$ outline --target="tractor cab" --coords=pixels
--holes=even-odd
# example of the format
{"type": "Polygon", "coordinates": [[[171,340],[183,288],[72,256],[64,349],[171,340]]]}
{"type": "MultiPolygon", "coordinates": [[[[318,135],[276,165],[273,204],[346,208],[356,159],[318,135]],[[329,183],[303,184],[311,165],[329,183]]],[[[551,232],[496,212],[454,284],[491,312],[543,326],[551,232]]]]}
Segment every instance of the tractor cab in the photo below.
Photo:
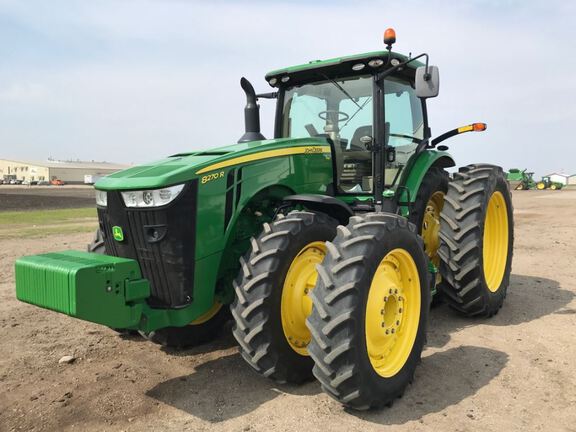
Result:
{"type": "Polygon", "coordinates": [[[278,88],[278,98],[275,133],[275,138],[292,138],[321,137],[326,138],[332,147],[334,175],[334,194],[373,195],[375,174],[383,174],[384,188],[394,189],[398,186],[403,169],[426,137],[427,127],[425,101],[417,96],[415,85],[415,72],[420,63],[415,61],[384,78],[380,77],[382,71],[409,59],[396,53],[383,51],[310,63],[269,73],[266,78],[270,85],[278,88]],[[375,154],[383,153],[384,169],[375,171],[375,154]]]}

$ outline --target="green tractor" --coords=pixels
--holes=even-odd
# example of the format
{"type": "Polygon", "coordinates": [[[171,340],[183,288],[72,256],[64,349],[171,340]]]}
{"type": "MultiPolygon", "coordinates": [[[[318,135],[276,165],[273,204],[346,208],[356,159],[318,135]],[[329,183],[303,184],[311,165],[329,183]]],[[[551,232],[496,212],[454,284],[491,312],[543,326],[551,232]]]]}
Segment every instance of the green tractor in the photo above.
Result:
{"type": "Polygon", "coordinates": [[[545,176],[536,184],[536,188],[539,190],[543,190],[547,189],[554,190],[561,190],[564,185],[561,183],[552,181],[550,176],[545,176]]]}
{"type": "Polygon", "coordinates": [[[257,95],[247,79],[240,80],[248,101],[245,110],[246,132],[237,144],[211,150],[176,154],[158,162],[130,168],[99,180],[95,186],[100,229],[89,252],[69,251],[24,257],[16,262],[16,291],[20,300],[123,331],[138,331],[153,342],[176,347],[192,346],[213,339],[231,313],[241,355],[255,371],[278,382],[301,383],[316,377],[328,394],[350,408],[365,409],[391,404],[412,380],[426,340],[428,318],[432,297],[438,295],[452,308],[467,316],[490,317],[500,310],[509,284],[513,242],[513,212],[508,183],[501,167],[485,164],[468,165],[451,175],[445,170],[456,165],[443,141],[464,132],[485,130],[483,122],[464,126],[432,138],[426,101],[439,93],[438,67],[428,65],[427,53],[412,57],[393,53],[394,32],[388,29],[384,38],[386,50],[307,63],[267,73],[266,80],[273,91],[257,95]],[[258,99],[276,99],[274,139],[265,139],[260,132],[258,99]]]}
{"type": "Polygon", "coordinates": [[[530,190],[536,188],[536,183],[533,178],[534,172],[527,172],[527,169],[522,170],[515,168],[511,168],[507,174],[507,179],[509,183],[511,188],[515,190],[530,190]]]}

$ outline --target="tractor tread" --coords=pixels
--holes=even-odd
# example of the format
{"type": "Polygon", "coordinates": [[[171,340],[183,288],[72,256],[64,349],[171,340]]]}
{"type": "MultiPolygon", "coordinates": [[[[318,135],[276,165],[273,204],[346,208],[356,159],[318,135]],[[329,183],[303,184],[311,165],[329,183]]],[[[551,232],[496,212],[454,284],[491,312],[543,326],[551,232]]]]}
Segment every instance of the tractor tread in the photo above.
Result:
{"type": "MultiPolygon", "coordinates": [[[[360,335],[356,330],[358,325],[363,282],[358,275],[365,269],[358,264],[368,265],[369,257],[372,257],[384,238],[389,233],[396,230],[410,231],[410,237],[418,246],[421,268],[426,268],[427,259],[424,253],[423,243],[420,237],[416,235],[416,227],[404,218],[392,214],[374,213],[351,218],[346,229],[339,228],[336,238],[332,242],[341,259],[337,261],[332,253],[328,254],[322,263],[318,265],[319,277],[316,286],[312,292],[313,310],[307,321],[307,325],[311,332],[312,339],[307,349],[314,362],[313,372],[325,392],[348,407],[360,410],[381,407],[401,396],[408,381],[392,387],[384,393],[376,389],[369,378],[375,371],[364,368],[358,348],[360,335]]],[[[419,359],[424,341],[422,336],[414,345],[419,359]]],[[[423,289],[423,296],[429,296],[429,290],[423,289]]],[[[429,297],[424,297],[423,302],[429,301],[429,297]]],[[[430,276],[428,272],[424,271],[428,280],[430,276]]],[[[421,282],[427,284],[429,280],[421,282]]]]}
{"type": "Polygon", "coordinates": [[[313,362],[309,357],[298,355],[289,347],[281,328],[279,337],[275,314],[274,297],[278,282],[279,271],[286,266],[285,252],[296,238],[300,238],[312,224],[332,227],[334,236],[338,222],[326,214],[306,211],[292,211],[287,216],[281,215],[271,222],[263,224],[263,231],[250,241],[251,248],[245,256],[240,259],[241,271],[233,285],[236,293],[231,309],[234,320],[233,334],[238,343],[242,356],[251,367],[262,375],[280,383],[299,383],[311,379],[313,362]],[[292,351],[285,353],[284,348],[292,351]]]}
{"type": "Polygon", "coordinates": [[[441,217],[440,240],[440,248],[438,252],[440,259],[440,270],[444,283],[438,288],[449,307],[465,315],[489,317],[494,315],[502,305],[509,282],[510,264],[512,257],[513,229],[513,219],[509,217],[510,236],[508,261],[503,280],[498,290],[490,292],[486,285],[483,272],[483,226],[488,200],[495,190],[502,192],[509,207],[509,215],[513,214],[508,184],[500,167],[487,164],[473,164],[459,169],[458,173],[454,173],[450,181],[445,201],[448,205],[444,206],[441,217]]]}

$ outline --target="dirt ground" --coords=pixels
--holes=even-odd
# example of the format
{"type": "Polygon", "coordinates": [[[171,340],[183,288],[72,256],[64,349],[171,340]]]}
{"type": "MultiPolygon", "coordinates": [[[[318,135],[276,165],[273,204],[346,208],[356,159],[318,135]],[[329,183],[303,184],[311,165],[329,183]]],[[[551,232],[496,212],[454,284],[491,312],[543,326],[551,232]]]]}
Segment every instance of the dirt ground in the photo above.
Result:
{"type": "Polygon", "coordinates": [[[24,186],[0,185],[0,211],[14,211],[23,210],[46,209],[77,208],[95,206],[95,194],[92,186],[77,185],[51,186],[24,186]]]}
{"type": "Polygon", "coordinates": [[[228,327],[214,343],[186,351],[166,351],[138,337],[121,338],[111,330],[18,302],[14,293],[13,262],[24,254],[84,247],[92,234],[77,234],[63,238],[56,235],[42,239],[7,240],[0,243],[0,430],[71,430],[94,431],[106,430],[145,431],[149,430],[234,431],[377,431],[389,430],[400,431],[576,431],[576,283],[576,191],[545,192],[523,191],[514,193],[516,236],[513,274],[506,303],[498,315],[489,320],[461,318],[443,305],[432,310],[428,345],[414,382],[391,408],[370,412],[350,412],[324,394],[316,381],[299,387],[274,384],[251,371],[238,354],[228,327]],[[58,364],[64,354],[77,357],[73,364],[58,364]]]}

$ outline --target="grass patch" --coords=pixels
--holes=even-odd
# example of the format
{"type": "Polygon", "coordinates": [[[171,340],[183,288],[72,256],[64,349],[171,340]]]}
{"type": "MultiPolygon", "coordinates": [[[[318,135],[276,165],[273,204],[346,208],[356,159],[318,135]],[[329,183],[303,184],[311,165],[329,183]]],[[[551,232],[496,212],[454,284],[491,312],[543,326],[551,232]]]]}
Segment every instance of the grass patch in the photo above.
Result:
{"type": "Polygon", "coordinates": [[[0,240],[20,238],[42,238],[54,235],[64,236],[77,233],[93,232],[98,228],[97,217],[97,213],[95,208],[92,207],[88,208],[62,209],[0,212],[0,240]]]}
{"type": "Polygon", "coordinates": [[[0,226],[4,228],[8,225],[46,225],[78,221],[78,219],[95,218],[98,216],[95,208],[91,207],[89,208],[63,209],[42,210],[22,211],[14,211],[0,212],[0,226]]]}

